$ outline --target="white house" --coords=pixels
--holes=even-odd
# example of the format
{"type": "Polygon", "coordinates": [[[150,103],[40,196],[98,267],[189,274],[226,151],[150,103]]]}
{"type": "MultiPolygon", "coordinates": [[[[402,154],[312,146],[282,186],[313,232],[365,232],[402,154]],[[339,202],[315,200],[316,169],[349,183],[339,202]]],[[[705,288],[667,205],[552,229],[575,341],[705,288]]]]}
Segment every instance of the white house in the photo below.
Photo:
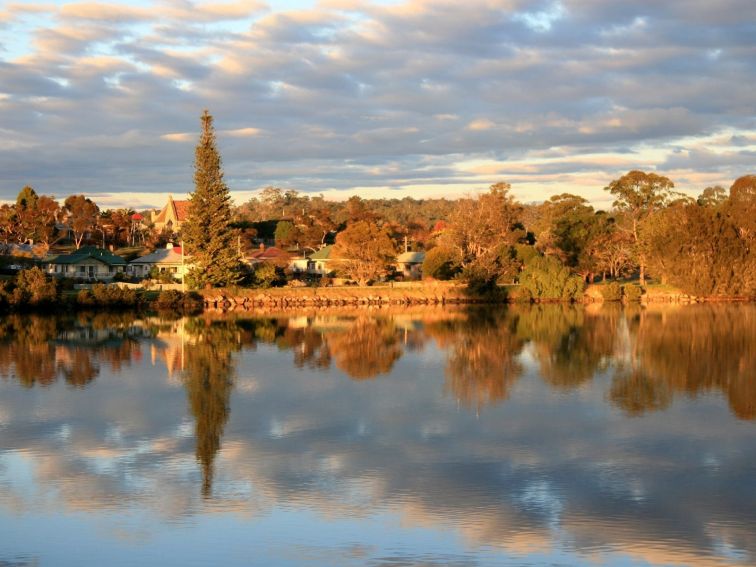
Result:
{"type": "Polygon", "coordinates": [[[411,279],[420,279],[422,276],[422,264],[425,258],[425,252],[406,252],[397,256],[396,261],[397,270],[406,278],[411,279]]]}
{"type": "Polygon", "coordinates": [[[118,273],[123,273],[127,266],[126,260],[107,250],[91,246],[86,246],[69,254],[56,256],[47,260],[47,272],[52,275],[58,277],[72,278],[82,280],[110,281],[118,273]]]}
{"type": "Polygon", "coordinates": [[[145,278],[149,276],[152,269],[156,268],[158,272],[172,274],[175,279],[182,281],[184,277],[191,265],[184,256],[181,247],[173,245],[169,243],[164,249],[159,249],[151,253],[133,260],[129,264],[129,273],[136,277],[145,278]]]}

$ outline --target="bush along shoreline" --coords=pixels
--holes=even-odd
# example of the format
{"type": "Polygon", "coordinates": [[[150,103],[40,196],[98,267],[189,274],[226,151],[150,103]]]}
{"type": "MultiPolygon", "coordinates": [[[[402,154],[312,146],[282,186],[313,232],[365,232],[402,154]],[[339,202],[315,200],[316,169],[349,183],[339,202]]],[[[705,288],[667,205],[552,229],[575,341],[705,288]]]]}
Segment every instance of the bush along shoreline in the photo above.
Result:
{"type": "Polygon", "coordinates": [[[690,303],[718,301],[752,301],[756,298],[740,297],[695,297],[668,286],[640,286],[635,283],[612,281],[585,286],[583,282],[556,263],[545,262],[539,269],[522,271],[520,284],[473,287],[462,283],[427,280],[410,286],[358,286],[303,288],[244,288],[236,286],[185,292],[174,290],[155,291],[127,288],[99,283],[85,289],[74,290],[71,283],[52,278],[39,268],[23,269],[16,277],[0,281],[0,312],[20,312],[108,310],[129,310],[171,312],[183,314],[196,314],[206,309],[221,310],[268,308],[297,308],[353,306],[487,304],[564,302],[569,303],[621,302],[626,303],[690,303]]]}
{"type": "Polygon", "coordinates": [[[95,284],[88,288],[75,290],[72,282],[50,277],[41,268],[36,267],[20,271],[15,277],[0,281],[0,312],[60,312],[102,310],[115,311],[133,310],[146,311],[163,311],[167,310],[187,314],[197,313],[203,311],[204,303],[201,296],[195,292],[163,291],[138,290],[100,283],[95,284]]]}

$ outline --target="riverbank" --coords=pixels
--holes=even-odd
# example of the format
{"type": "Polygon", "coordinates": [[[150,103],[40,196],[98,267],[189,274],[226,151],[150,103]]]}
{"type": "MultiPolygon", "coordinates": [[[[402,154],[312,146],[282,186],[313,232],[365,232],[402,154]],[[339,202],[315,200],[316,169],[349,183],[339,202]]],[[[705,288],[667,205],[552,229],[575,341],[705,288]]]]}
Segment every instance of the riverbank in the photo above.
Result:
{"type": "MultiPolygon", "coordinates": [[[[359,308],[381,306],[496,304],[517,303],[523,300],[517,285],[501,286],[499,294],[481,295],[472,295],[465,284],[453,282],[405,282],[382,286],[354,286],[251,289],[247,288],[231,288],[204,290],[200,292],[206,309],[223,310],[255,310],[342,307],[359,308]]],[[[644,287],[642,294],[638,293],[634,302],[644,304],[663,303],[744,302],[753,301],[745,297],[697,297],[667,285],[654,284],[644,287]]],[[[579,303],[589,304],[609,302],[601,292],[602,284],[588,285],[579,303]]],[[[627,283],[623,285],[638,287],[636,283],[627,283]]]]}
{"type": "Polygon", "coordinates": [[[239,288],[212,289],[200,291],[206,308],[213,309],[306,308],[349,306],[353,307],[364,306],[413,305],[451,305],[502,302],[489,297],[475,296],[470,295],[465,285],[453,282],[409,282],[383,286],[360,286],[280,288],[257,289],[239,288]]]}

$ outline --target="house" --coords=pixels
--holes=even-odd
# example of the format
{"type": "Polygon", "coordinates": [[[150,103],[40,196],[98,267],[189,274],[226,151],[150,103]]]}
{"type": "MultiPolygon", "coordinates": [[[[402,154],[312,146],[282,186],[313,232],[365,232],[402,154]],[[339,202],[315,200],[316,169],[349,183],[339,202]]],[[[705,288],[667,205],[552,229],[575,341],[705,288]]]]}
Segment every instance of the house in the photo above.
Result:
{"type": "Polygon", "coordinates": [[[122,258],[105,249],[90,246],[86,246],[69,254],[52,257],[47,260],[47,272],[53,276],[79,279],[83,280],[110,281],[118,273],[124,273],[128,263],[122,258]]]}
{"type": "Polygon", "coordinates": [[[148,277],[153,268],[162,273],[171,273],[177,280],[182,281],[184,276],[191,266],[184,256],[181,247],[173,245],[169,243],[164,249],[159,249],[151,253],[133,260],[129,264],[129,273],[135,277],[144,278],[148,277]]]}
{"type": "Polygon", "coordinates": [[[422,264],[425,258],[425,252],[405,252],[397,256],[396,263],[397,271],[403,275],[405,279],[422,279],[422,264]]]}
{"type": "Polygon", "coordinates": [[[187,219],[189,214],[190,204],[190,200],[176,201],[169,195],[167,205],[158,213],[153,211],[152,216],[152,223],[157,231],[167,230],[176,232],[179,231],[182,225],[187,219]]]}
{"type": "Polygon", "coordinates": [[[264,244],[260,244],[260,248],[246,255],[246,261],[253,266],[262,263],[270,263],[282,267],[287,267],[291,262],[291,255],[287,252],[274,246],[266,248],[264,244]]]}
{"type": "Polygon", "coordinates": [[[292,264],[293,271],[303,272],[308,274],[326,276],[335,270],[338,260],[332,257],[332,253],[333,245],[327,245],[313,253],[309,258],[296,259],[292,264]]]}

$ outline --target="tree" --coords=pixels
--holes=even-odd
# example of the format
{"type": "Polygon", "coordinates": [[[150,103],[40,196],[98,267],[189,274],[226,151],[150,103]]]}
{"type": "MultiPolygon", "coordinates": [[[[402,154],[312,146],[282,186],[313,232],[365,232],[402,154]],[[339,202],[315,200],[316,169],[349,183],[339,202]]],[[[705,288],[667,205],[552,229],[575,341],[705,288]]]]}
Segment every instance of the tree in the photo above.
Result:
{"type": "Polygon", "coordinates": [[[728,200],[721,209],[690,203],[676,203],[644,222],[642,228],[644,240],[648,242],[647,255],[650,265],[660,273],[664,279],[685,291],[699,296],[720,295],[756,296],[756,255],[749,243],[747,233],[741,230],[742,224],[749,221],[745,217],[741,219],[736,215],[743,210],[742,204],[735,206],[728,200]]]}
{"type": "Polygon", "coordinates": [[[578,300],[582,292],[584,283],[582,279],[571,274],[568,268],[563,265],[553,256],[534,257],[525,267],[519,276],[522,287],[527,290],[533,298],[553,300],[578,300]]]}
{"type": "Polygon", "coordinates": [[[342,259],[340,269],[347,277],[357,280],[361,285],[365,285],[368,281],[377,278],[392,260],[395,254],[395,249],[386,231],[369,221],[359,221],[348,225],[346,229],[337,235],[333,251],[334,257],[342,259]]]}
{"type": "Polygon", "coordinates": [[[706,187],[697,200],[698,205],[703,206],[715,207],[718,206],[727,200],[727,192],[723,187],[716,185],[718,186],[706,187]]]}
{"type": "Polygon", "coordinates": [[[465,278],[470,282],[489,285],[502,278],[513,279],[520,264],[515,257],[513,246],[526,236],[520,221],[521,208],[509,194],[510,185],[506,183],[498,183],[491,186],[489,192],[474,198],[459,199],[444,231],[441,244],[456,251],[465,278]]]}
{"type": "Polygon", "coordinates": [[[422,272],[423,276],[439,280],[450,280],[457,272],[459,267],[455,264],[456,254],[451,250],[440,246],[432,249],[426,253],[422,266],[422,272]]]}
{"type": "Polygon", "coordinates": [[[290,221],[283,220],[276,223],[275,238],[276,246],[288,247],[298,243],[300,236],[300,230],[290,221]]]}
{"type": "Polygon", "coordinates": [[[756,175],[744,175],[737,179],[730,188],[730,196],[727,205],[727,212],[736,225],[740,237],[748,243],[751,254],[756,254],[756,250],[752,247],[756,238],[756,175]]]}
{"type": "Polygon", "coordinates": [[[13,214],[8,227],[17,241],[21,243],[29,242],[31,243],[40,242],[48,246],[55,231],[55,224],[60,206],[53,197],[45,196],[38,196],[35,190],[29,186],[25,186],[18,194],[13,214]]]}
{"type": "Polygon", "coordinates": [[[98,222],[99,209],[95,203],[83,195],[72,195],[67,198],[64,203],[64,208],[67,213],[69,226],[73,236],[76,248],[79,249],[86,234],[94,229],[98,222]]]}
{"type": "Polygon", "coordinates": [[[637,259],[640,269],[640,277],[641,285],[645,285],[645,274],[646,262],[645,255],[641,249],[641,238],[639,232],[639,226],[640,222],[666,206],[677,194],[672,191],[674,183],[666,177],[651,173],[634,170],[617,179],[612,181],[605,189],[617,198],[612,205],[618,210],[627,214],[631,224],[631,232],[636,249],[637,259]]]}
{"type": "Polygon", "coordinates": [[[303,244],[308,247],[313,248],[324,245],[329,234],[330,234],[338,227],[332,218],[330,208],[321,195],[310,200],[311,207],[304,223],[305,227],[302,234],[303,244]]]}
{"type": "Polygon", "coordinates": [[[241,278],[241,268],[236,246],[234,230],[231,226],[231,199],[229,190],[223,179],[220,154],[217,149],[212,117],[206,109],[201,117],[202,131],[199,142],[195,150],[194,177],[195,191],[191,194],[189,216],[182,229],[183,237],[186,250],[192,261],[192,266],[186,280],[195,287],[210,286],[227,286],[239,282],[241,278]]]}
{"type": "Polygon", "coordinates": [[[17,196],[16,205],[18,209],[34,208],[37,204],[38,196],[36,192],[32,187],[27,185],[28,186],[24,186],[17,196]]]}

